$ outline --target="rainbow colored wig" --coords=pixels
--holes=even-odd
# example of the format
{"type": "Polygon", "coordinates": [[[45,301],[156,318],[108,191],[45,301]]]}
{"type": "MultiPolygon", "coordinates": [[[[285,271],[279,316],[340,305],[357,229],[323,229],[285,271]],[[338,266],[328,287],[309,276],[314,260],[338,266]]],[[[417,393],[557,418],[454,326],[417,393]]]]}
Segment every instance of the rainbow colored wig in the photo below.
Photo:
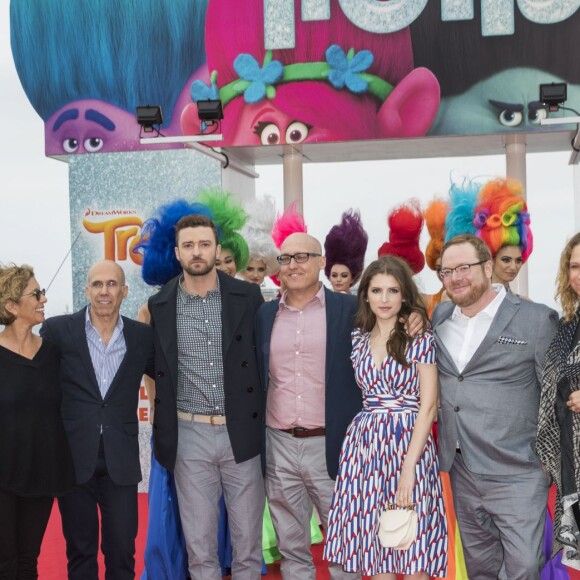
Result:
{"type": "Polygon", "coordinates": [[[350,209],[343,213],[339,224],[333,226],[326,237],[324,245],[326,258],[325,275],[330,278],[331,269],[336,264],[344,265],[349,269],[352,276],[352,286],[356,283],[360,277],[364,268],[364,259],[368,243],[368,236],[362,225],[360,212],[350,209]]]}
{"type": "Polygon", "coordinates": [[[477,195],[482,185],[477,182],[473,181],[465,177],[461,183],[452,183],[449,192],[450,197],[449,208],[445,223],[445,242],[458,235],[465,234],[476,234],[476,229],[473,222],[477,200],[477,195]]]}
{"type": "Polygon", "coordinates": [[[427,206],[423,215],[430,239],[425,252],[426,263],[431,270],[436,270],[436,263],[440,256],[444,244],[445,234],[445,226],[447,215],[449,211],[449,204],[443,200],[435,198],[427,206]]]}
{"type": "Polygon", "coordinates": [[[378,256],[389,255],[393,255],[404,259],[409,265],[415,274],[419,273],[423,268],[425,264],[425,258],[420,249],[419,241],[424,222],[419,203],[416,199],[412,199],[407,202],[394,208],[388,215],[387,220],[390,231],[389,241],[383,244],[378,251],[378,256]]]}
{"type": "Polygon", "coordinates": [[[182,272],[182,268],[175,256],[175,224],[184,216],[195,214],[203,215],[213,220],[213,215],[208,207],[196,202],[189,202],[183,199],[178,200],[162,206],[156,211],[154,216],[145,221],[142,228],[141,240],[135,249],[143,255],[142,278],[147,284],[155,286],[163,285],[182,272]]]}
{"type": "Polygon", "coordinates": [[[524,197],[522,184],[512,179],[495,179],[483,185],[478,196],[474,219],[474,225],[476,229],[476,235],[484,240],[490,249],[493,258],[502,247],[509,246],[518,246],[521,250],[524,264],[533,250],[533,238],[530,226],[530,217],[524,197]]]}
{"type": "Polygon", "coordinates": [[[211,188],[201,192],[197,198],[198,202],[208,207],[213,215],[213,220],[220,232],[219,241],[222,248],[230,251],[234,258],[238,272],[239,271],[246,269],[249,259],[249,251],[248,244],[239,232],[245,224],[248,218],[247,214],[239,202],[234,199],[231,193],[226,192],[218,188],[211,188]]]}
{"type": "Polygon", "coordinates": [[[274,200],[271,196],[263,196],[252,201],[245,207],[248,214],[248,220],[241,232],[249,247],[249,259],[264,262],[266,266],[266,271],[268,275],[274,274],[280,269],[276,259],[279,252],[272,238],[272,230],[276,217],[276,212],[274,200]]]}

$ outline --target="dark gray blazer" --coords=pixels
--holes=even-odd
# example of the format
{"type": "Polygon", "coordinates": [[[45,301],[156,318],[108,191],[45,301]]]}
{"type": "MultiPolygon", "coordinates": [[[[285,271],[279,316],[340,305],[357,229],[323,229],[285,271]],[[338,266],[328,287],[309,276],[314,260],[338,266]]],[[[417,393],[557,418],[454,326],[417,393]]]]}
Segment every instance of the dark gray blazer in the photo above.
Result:
{"type": "Polygon", "coordinates": [[[77,484],[83,484],[93,476],[96,466],[102,427],[102,434],[107,470],[114,483],[121,485],[133,485],[141,480],[138,437],[139,427],[137,412],[140,386],[144,373],[153,373],[153,332],[149,326],[123,316],[124,334],[127,351],[105,397],[101,395],[87,343],[85,328],[86,307],[74,314],[52,317],[45,321],[40,331],[41,336],[57,345],[61,354],[62,417],[71,448],[75,467],[77,484]]]}
{"type": "Polygon", "coordinates": [[[449,471],[453,463],[458,441],[466,467],[474,473],[488,475],[504,475],[520,473],[539,468],[540,464],[535,447],[542,369],[546,352],[555,332],[558,319],[557,313],[546,306],[521,299],[509,292],[502,302],[482,343],[461,373],[457,370],[450,353],[440,338],[440,326],[450,317],[455,307],[452,302],[444,302],[437,306],[431,319],[437,346],[437,360],[440,388],[440,405],[438,431],[440,466],[443,471],[449,471]]]}
{"type": "MultiPolygon", "coordinates": [[[[223,356],[226,424],[235,459],[238,463],[255,457],[261,452],[262,391],[258,372],[254,336],[254,320],[256,312],[263,301],[259,286],[236,279],[218,271],[221,295],[222,348],[223,356]]],[[[161,465],[173,472],[176,457],[178,429],[176,401],[177,391],[178,356],[176,317],[177,291],[180,275],[170,281],[155,295],[149,299],[149,309],[155,336],[155,378],[156,390],[153,432],[155,456],[161,465]]]]}
{"type": "MultiPolygon", "coordinates": [[[[357,308],[357,302],[354,296],[332,292],[325,288],[326,320],[327,329],[326,362],[325,416],[326,424],[326,457],[328,474],[333,480],[337,476],[340,451],[348,426],[354,417],[362,408],[362,393],[356,382],[350,356],[352,349],[351,333],[357,308]]],[[[274,323],[280,300],[264,303],[260,309],[256,321],[258,355],[265,399],[269,376],[270,342],[274,323]]]]}

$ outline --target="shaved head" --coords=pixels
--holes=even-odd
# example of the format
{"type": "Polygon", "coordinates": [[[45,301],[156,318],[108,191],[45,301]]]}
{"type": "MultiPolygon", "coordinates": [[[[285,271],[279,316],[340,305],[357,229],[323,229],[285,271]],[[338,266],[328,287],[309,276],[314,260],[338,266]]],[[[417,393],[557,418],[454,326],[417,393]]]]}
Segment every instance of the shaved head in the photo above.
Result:
{"type": "Polygon", "coordinates": [[[113,260],[102,260],[97,262],[89,269],[87,277],[87,285],[90,285],[91,280],[94,276],[95,272],[100,272],[104,268],[109,271],[111,268],[116,271],[117,277],[118,282],[123,285],[125,284],[125,274],[123,268],[113,260]]]}
{"type": "Polygon", "coordinates": [[[299,232],[289,235],[282,244],[280,249],[283,254],[288,247],[294,248],[297,247],[301,247],[300,251],[318,253],[322,254],[322,247],[319,241],[309,234],[299,232]]]}

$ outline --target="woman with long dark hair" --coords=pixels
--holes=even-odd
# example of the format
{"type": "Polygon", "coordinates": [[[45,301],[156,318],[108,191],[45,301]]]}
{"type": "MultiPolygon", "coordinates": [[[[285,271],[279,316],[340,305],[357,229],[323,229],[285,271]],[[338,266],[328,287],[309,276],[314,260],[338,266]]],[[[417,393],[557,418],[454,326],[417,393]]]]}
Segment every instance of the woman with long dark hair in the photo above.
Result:
{"type": "Polygon", "coordinates": [[[437,379],[433,338],[428,332],[409,339],[401,320],[416,312],[423,319],[423,328],[427,328],[426,313],[421,296],[412,278],[412,272],[406,262],[393,256],[385,256],[369,265],[362,277],[358,293],[359,309],[352,339],[353,349],[351,356],[357,381],[363,393],[364,408],[353,420],[348,429],[342,449],[339,470],[329,517],[328,530],[324,554],[326,559],[341,564],[347,572],[361,572],[375,579],[394,579],[396,574],[404,574],[406,578],[426,579],[445,576],[447,564],[447,533],[436,449],[431,434],[431,427],[437,410],[437,379]],[[378,539],[379,518],[386,509],[393,506],[415,509],[418,517],[417,536],[407,549],[384,548],[378,539]]]}

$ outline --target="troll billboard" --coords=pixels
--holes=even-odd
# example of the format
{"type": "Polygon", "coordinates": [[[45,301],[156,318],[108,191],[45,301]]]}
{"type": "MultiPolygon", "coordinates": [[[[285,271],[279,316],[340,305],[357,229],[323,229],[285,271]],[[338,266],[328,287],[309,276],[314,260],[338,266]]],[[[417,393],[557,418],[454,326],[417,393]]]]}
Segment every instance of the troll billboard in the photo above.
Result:
{"type": "Polygon", "coordinates": [[[568,105],[580,106],[580,68],[571,57],[580,28],[579,0],[480,0],[314,0],[142,0],[138,3],[103,0],[11,0],[11,38],[14,61],[27,96],[44,121],[47,155],[128,151],[142,148],[135,113],[137,105],[161,105],[164,114],[163,135],[193,135],[202,132],[195,101],[220,98],[224,108],[221,145],[257,145],[413,137],[429,135],[475,135],[485,133],[549,130],[538,123],[550,113],[538,99],[539,83],[568,82],[568,105]]]}

